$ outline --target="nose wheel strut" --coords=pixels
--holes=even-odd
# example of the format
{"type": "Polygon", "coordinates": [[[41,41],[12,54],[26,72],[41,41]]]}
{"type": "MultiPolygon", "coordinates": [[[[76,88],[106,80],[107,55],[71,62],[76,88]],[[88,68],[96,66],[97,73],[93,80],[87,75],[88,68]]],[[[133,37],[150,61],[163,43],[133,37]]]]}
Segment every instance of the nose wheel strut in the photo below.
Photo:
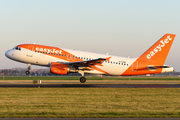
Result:
{"type": "Polygon", "coordinates": [[[30,73],[31,68],[31,64],[28,64],[28,71],[25,72],[26,75],[29,75],[30,73]]]}

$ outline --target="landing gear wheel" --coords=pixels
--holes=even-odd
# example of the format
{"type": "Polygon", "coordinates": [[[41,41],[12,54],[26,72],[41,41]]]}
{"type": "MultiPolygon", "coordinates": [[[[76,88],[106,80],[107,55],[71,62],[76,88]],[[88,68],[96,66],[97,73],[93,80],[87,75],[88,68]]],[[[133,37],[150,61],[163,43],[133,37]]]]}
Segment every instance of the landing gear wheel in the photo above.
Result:
{"type": "Polygon", "coordinates": [[[25,74],[28,75],[31,73],[28,71],[26,71],[25,74]]]}
{"type": "Polygon", "coordinates": [[[85,83],[86,82],[86,78],[85,77],[81,77],[80,80],[81,83],[85,83]]]}

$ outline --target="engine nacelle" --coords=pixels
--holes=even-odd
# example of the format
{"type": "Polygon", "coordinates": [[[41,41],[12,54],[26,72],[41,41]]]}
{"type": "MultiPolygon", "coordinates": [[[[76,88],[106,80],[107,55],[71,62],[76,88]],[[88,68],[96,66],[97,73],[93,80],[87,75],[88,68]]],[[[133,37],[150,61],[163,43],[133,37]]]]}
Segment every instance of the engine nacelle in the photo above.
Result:
{"type": "Polygon", "coordinates": [[[50,72],[55,74],[59,74],[63,75],[74,72],[78,72],[78,70],[66,64],[59,63],[55,62],[52,62],[50,68],[50,72]]]}

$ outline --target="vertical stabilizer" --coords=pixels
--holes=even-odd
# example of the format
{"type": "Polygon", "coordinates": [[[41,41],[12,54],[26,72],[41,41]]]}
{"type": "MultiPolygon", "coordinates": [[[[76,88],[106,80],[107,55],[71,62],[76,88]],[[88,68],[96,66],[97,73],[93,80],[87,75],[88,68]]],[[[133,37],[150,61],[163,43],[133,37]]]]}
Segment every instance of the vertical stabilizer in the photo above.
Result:
{"type": "Polygon", "coordinates": [[[174,40],[175,36],[174,34],[166,34],[161,38],[153,45],[134,62],[122,75],[137,75],[150,74],[161,73],[163,69],[164,65],[166,59],[172,44],[174,40]]]}
{"type": "Polygon", "coordinates": [[[158,63],[160,65],[164,65],[164,63],[168,54],[172,44],[174,40],[175,36],[174,34],[166,34],[160,39],[152,46],[143,54],[137,59],[149,62],[147,61],[158,63]]]}

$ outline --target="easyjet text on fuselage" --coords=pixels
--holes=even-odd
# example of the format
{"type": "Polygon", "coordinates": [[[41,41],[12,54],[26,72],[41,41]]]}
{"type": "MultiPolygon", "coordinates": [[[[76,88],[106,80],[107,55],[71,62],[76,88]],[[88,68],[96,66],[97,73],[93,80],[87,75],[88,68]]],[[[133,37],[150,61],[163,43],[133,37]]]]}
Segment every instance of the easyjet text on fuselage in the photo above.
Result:
{"type": "Polygon", "coordinates": [[[35,51],[36,50],[37,51],[51,53],[62,54],[62,50],[50,49],[46,48],[42,48],[36,47],[35,51]]]}

